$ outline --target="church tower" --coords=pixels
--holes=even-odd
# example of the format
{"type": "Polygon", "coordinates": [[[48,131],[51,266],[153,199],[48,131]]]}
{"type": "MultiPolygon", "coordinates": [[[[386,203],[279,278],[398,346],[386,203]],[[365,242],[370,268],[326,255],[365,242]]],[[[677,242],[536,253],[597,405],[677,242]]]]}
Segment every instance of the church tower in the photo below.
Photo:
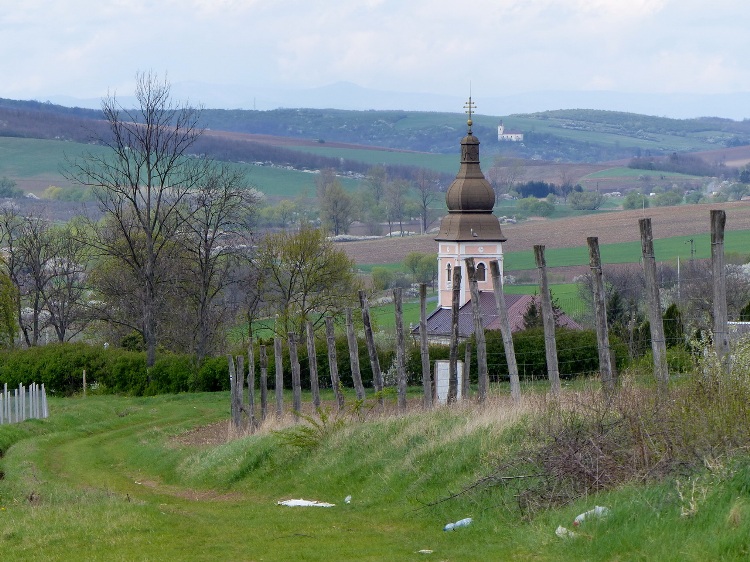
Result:
{"type": "Polygon", "coordinates": [[[479,156],[479,140],[472,132],[472,114],[475,108],[470,97],[465,107],[469,116],[467,134],[461,141],[461,162],[459,172],[446,193],[447,215],[442,219],[439,234],[435,239],[438,243],[438,304],[440,308],[450,308],[452,297],[452,278],[454,268],[460,267],[462,274],[461,306],[471,299],[464,259],[468,257],[474,257],[479,291],[493,291],[489,262],[494,259],[499,261],[501,276],[503,271],[503,258],[502,243],[506,240],[502,234],[498,218],[492,212],[495,200],[494,191],[481,171],[479,156]]]}

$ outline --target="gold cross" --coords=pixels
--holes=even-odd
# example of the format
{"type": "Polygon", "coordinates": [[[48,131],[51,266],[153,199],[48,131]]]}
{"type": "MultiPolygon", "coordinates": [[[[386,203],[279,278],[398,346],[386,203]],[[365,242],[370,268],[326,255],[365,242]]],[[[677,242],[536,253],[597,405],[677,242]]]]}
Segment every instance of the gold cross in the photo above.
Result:
{"type": "Polygon", "coordinates": [[[467,110],[465,111],[469,116],[469,120],[471,120],[471,117],[473,112],[476,108],[476,107],[470,96],[468,101],[463,107],[467,110]]]}

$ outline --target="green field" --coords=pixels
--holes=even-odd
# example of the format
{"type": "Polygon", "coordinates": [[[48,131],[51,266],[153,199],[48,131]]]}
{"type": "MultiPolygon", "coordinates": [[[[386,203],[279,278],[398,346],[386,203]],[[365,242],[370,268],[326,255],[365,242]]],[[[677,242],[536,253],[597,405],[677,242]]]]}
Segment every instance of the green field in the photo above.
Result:
{"type": "MultiPolygon", "coordinates": [[[[0,177],[4,176],[17,180],[34,180],[44,186],[38,192],[43,191],[49,184],[64,187],[72,184],[62,176],[61,167],[65,165],[66,158],[74,159],[89,151],[104,155],[106,149],[96,146],[77,143],[34,139],[0,137],[0,177]]],[[[315,197],[315,174],[275,167],[256,166],[247,164],[231,164],[245,172],[248,183],[272,198],[315,197]]],[[[354,179],[342,178],[342,183],[346,189],[353,190],[359,184],[354,179]]]]}
{"type": "Polygon", "coordinates": [[[636,179],[641,176],[657,176],[676,180],[691,179],[698,179],[698,177],[679,173],[638,169],[620,166],[598,171],[584,176],[581,180],[600,179],[627,178],[636,179]]]}
{"type": "MultiPolygon", "coordinates": [[[[695,259],[709,258],[711,254],[710,241],[710,234],[699,234],[699,235],[675,237],[654,240],[654,250],[657,261],[676,261],[678,256],[683,263],[690,259],[691,255],[690,239],[694,241],[695,259]]],[[[600,247],[602,263],[608,264],[627,263],[639,263],[642,256],[641,242],[625,242],[614,244],[604,244],[600,247]]],[[[547,267],[557,267],[589,264],[588,247],[573,248],[549,249],[545,252],[547,267]]],[[[533,269],[537,268],[532,251],[510,252],[504,255],[504,268],[506,272],[533,269]]],[[[725,232],[725,252],[730,253],[747,254],[750,247],[750,230],[739,230],[725,232]]]]}
{"type": "MultiPolygon", "coordinates": [[[[374,416],[372,395],[361,411],[319,423],[308,442],[289,418],[282,425],[271,420],[259,434],[226,441],[229,393],[167,395],[147,398],[96,396],[50,399],[50,419],[0,426],[0,550],[3,560],[95,561],[182,560],[348,561],[353,560],[534,560],[545,561],[626,560],[693,561],[746,559],[750,549],[750,469],[746,457],[706,457],[707,469],[698,462],[683,466],[678,475],[639,481],[530,510],[522,508],[534,496],[538,467],[522,456],[545,438],[566,439],[565,431],[587,432],[593,423],[575,412],[555,421],[555,408],[543,406],[546,383],[523,383],[524,405],[518,410],[507,401],[508,385],[492,386],[493,403],[486,409],[472,404],[398,416],[374,416]],[[331,508],[293,508],[276,505],[278,501],[298,498],[334,503],[331,508]],[[609,514],[574,527],[573,518],[596,505],[608,507],[609,514]],[[471,516],[471,525],[446,533],[444,525],[471,516]],[[576,538],[560,538],[554,534],[559,525],[575,531],[576,538]]],[[[578,391],[574,401],[587,400],[595,381],[578,380],[563,386],[578,391]]],[[[704,401],[713,423],[727,421],[730,411],[704,401]]],[[[629,420],[645,411],[637,402],[628,409],[629,420]]],[[[698,408],[690,418],[699,429],[702,417],[698,408]]],[[[418,402],[420,388],[411,388],[409,397],[418,402]]],[[[353,393],[347,391],[347,404],[354,404],[353,393]]],[[[638,425],[642,433],[654,428],[638,425]]],[[[330,403],[330,390],[322,398],[330,403]]]]}
{"type": "Polygon", "coordinates": [[[455,154],[435,154],[412,152],[374,150],[327,147],[323,145],[314,147],[306,146],[291,146],[287,148],[328,157],[340,158],[362,162],[372,165],[380,164],[389,165],[399,165],[421,167],[441,173],[456,174],[459,164],[455,154]]]}

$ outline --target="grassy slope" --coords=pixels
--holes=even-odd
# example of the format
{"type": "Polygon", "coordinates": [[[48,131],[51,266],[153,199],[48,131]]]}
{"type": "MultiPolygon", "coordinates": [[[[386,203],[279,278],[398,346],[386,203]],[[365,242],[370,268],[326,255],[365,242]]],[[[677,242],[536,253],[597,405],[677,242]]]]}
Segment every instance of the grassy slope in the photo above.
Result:
{"type": "Polygon", "coordinates": [[[694,517],[680,517],[681,505],[673,481],[594,496],[525,521],[517,515],[512,486],[487,489],[430,507],[426,504],[438,500],[487,474],[527,438],[522,419],[500,404],[486,412],[447,410],[350,424],[310,451],[280,447],[276,436],[267,433],[207,448],[180,444],[170,439],[191,427],[227,418],[228,395],[221,393],[142,398],[94,397],[51,401],[51,419],[0,428],[5,478],[0,484],[0,545],[4,560],[145,560],[413,560],[420,549],[430,549],[439,560],[676,560],[739,559],[747,553],[750,533],[746,470],[724,482],[698,481],[707,494],[694,517]],[[611,507],[610,518],[585,524],[576,540],[559,540],[553,532],[560,523],[569,527],[574,515],[597,504],[611,507]],[[335,502],[334,509],[277,507],[277,499],[301,498],[335,502]],[[442,531],[443,524],[469,516],[475,519],[471,526],[449,534],[442,531]],[[340,501],[348,494],[353,498],[349,506],[340,501]]]}

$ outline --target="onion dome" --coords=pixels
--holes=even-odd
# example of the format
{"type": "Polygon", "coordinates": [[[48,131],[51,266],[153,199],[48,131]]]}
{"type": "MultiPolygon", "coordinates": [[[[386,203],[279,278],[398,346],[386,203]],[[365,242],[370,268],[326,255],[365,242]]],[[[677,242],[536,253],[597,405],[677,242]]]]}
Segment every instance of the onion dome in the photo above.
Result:
{"type": "Polygon", "coordinates": [[[470,98],[467,104],[469,116],[467,134],[461,141],[461,160],[459,172],[446,193],[446,203],[449,213],[442,219],[440,232],[436,240],[485,240],[504,241],[498,219],[492,213],[495,201],[494,190],[482,173],[479,158],[479,140],[473,133],[471,116],[474,106],[470,98]]]}

